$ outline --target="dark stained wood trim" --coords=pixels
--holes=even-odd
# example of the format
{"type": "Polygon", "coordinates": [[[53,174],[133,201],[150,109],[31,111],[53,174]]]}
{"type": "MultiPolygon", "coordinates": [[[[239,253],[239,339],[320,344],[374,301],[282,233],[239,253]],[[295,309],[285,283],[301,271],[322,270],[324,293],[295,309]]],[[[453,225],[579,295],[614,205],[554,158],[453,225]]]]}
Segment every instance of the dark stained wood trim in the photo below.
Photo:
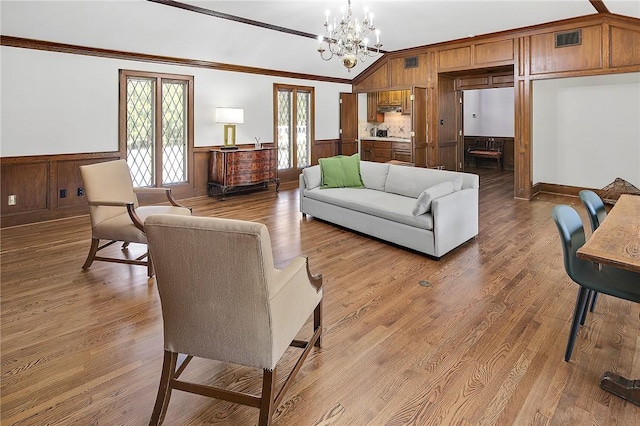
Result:
{"type": "Polygon", "coordinates": [[[313,34],[287,28],[241,17],[193,5],[171,0],[146,0],[150,2],[173,7],[218,18],[254,26],[280,32],[313,39],[317,39],[317,34],[313,34]]]}
{"type": "Polygon", "coordinates": [[[276,70],[192,59],[147,54],[89,47],[32,39],[3,35],[0,38],[0,45],[4,46],[82,55],[127,60],[193,67],[225,71],[274,76],[284,78],[291,78],[347,84],[352,84],[352,80],[348,79],[276,70]]]}
{"type": "Polygon", "coordinates": [[[594,190],[594,188],[588,188],[563,185],[547,183],[536,183],[532,188],[532,195],[534,196],[540,193],[545,193],[565,195],[574,196],[578,197],[579,192],[582,190],[594,190]]]}
{"type": "MultiPolygon", "coordinates": [[[[150,2],[173,7],[222,19],[254,26],[266,29],[316,40],[318,35],[271,24],[225,13],[206,8],[171,0],[146,0],[150,2]]],[[[380,50],[379,53],[386,53],[386,50],[380,50]]]]}
{"type": "Polygon", "coordinates": [[[589,0],[591,4],[596,10],[599,13],[610,13],[610,12],[607,7],[602,0],[589,0]]]}
{"type": "Polygon", "coordinates": [[[89,159],[98,159],[120,157],[119,151],[113,151],[111,152],[79,153],[69,154],[40,155],[28,156],[4,157],[0,157],[0,167],[7,165],[32,164],[36,163],[60,161],[86,160],[89,159]]]}

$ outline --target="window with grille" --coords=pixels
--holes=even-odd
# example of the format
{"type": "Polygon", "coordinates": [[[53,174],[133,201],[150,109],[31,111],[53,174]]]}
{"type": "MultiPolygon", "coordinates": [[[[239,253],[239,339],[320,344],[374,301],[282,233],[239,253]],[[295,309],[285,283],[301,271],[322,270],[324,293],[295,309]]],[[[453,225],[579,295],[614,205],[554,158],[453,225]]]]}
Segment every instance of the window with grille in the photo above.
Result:
{"type": "Polygon", "coordinates": [[[193,77],[130,71],[122,70],[120,74],[120,149],[127,160],[135,187],[159,187],[165,185],[183,184],[189,182],[189,166],[193,144],[193,136],[189,129],[193,129],[193,77]]]}
{"type": "Polygon", "coordinates": [[[299,170],[311,164],[311,147],[314,135],[314,88],[274,84],[275,107],[274,114],[275,139],[278,150],[278,167],[281,172],[289,170],[293,173],[299,173],[299,170]]]}

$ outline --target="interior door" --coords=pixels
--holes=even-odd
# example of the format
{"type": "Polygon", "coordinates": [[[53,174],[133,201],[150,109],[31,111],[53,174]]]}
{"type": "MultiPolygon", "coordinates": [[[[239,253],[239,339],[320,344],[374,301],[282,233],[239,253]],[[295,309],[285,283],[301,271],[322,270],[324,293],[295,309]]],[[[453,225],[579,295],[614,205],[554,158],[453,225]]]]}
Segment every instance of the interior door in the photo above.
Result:
{"type": "Polygon", "coordinates": [[[457,135],[457,171],[463,171],[464,169],[464,105],[464,100],[463,91],[459,90],[455,92],[458,100],[456,111],[457,135]]]}
{"type": "Polygon", "coordinates": [[[459,160],[458,155],[459,119],[456,118],[459,111],[459,101],[455,89],[455,78],[439,75],[438,82],[438,165],[447,170],[458,171],[459,160]]]}
{"type": "Polygon", "coordinates": [[[340,115],[339,144],[338,153],[344,155],[351,155],[358,152],[358,120],[357,97],[357,93],[340,93],[340,115]]]}
{"type": "Polygon", "coordinates": [[[423,87],[412,87],[413,103],[411,110],[412,118],[413,157],[413,161],[416,166],[421,167],[427,167],[427,89],[423,87]]]}

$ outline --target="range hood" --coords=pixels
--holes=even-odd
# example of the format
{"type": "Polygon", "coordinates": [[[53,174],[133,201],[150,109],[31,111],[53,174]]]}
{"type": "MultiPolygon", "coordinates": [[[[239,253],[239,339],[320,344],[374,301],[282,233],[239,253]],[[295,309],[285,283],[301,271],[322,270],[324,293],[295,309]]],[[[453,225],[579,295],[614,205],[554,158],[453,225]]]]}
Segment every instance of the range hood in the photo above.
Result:
{"type": "Polygon", "coordinates": [[[402,112],[402,108],[403,107],[395,105],[397,106],[378,106],[377,111],[378,112],[384,113],[387,112],[402,112]]]}

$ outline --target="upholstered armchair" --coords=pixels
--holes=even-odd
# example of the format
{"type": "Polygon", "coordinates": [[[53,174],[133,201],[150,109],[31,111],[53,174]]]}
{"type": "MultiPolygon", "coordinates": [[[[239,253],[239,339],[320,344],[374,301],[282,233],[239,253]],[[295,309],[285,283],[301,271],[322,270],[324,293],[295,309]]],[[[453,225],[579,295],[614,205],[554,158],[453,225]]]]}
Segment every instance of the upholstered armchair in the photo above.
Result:
{"type": "Polygon", "coordinates": [[[275,269],[269,234],[264,224],[227,219],[162,215],[155,215],[147,218],[145,226],[150,252],[156,267],[156,280],[161,302],[164,330],[164,360],[158,393],[150,424],[157,425],[163,422],[173,389],[194,393],[259,408],[259,425],[270,425],[272,415],[314,344],[319,347],[322,330],[322,276],[311,276],[306,257],[297,257],[281,270],[275,269]],[[261,397],[179,380],[179,376],[193,356],[263,369],[263,380],[261,397]],[[302,352],[289,376],[278,393],[275,388],[277,364],[289,346],[301,348],[302,352]],[[313,318],[313,334],[309,341],[294,340],[311,315],[313,318]],[[179,354],[187,355],[179,364],[179,354]]]}
{"type": "Polygon", "coordinates": [[[119,241],[123,242],[122,250],[126,250],[130,243],[147,243],[143,225],[144,221],[149,215],[156,214],[191,215],[191,211],[177,203],[172,196],[169,188],[134,188],[128,166],[125,160],[117,160],[80,166],[80,170],[85,192],[90,208],[90,213],[92,228],[92,241],[88,256],[82,268],[86,270],[91,266],[94,261],[103,261],[147,266],[149,278],[153,275],[153,264],[147,253],[134,259],[98,256],[99,251],[119,241]],[[140,206],[136,193],[158,193],[165,194],[171,206],[140,206]],[[109,241],[100,246],[101,240],[109,241]]]}

